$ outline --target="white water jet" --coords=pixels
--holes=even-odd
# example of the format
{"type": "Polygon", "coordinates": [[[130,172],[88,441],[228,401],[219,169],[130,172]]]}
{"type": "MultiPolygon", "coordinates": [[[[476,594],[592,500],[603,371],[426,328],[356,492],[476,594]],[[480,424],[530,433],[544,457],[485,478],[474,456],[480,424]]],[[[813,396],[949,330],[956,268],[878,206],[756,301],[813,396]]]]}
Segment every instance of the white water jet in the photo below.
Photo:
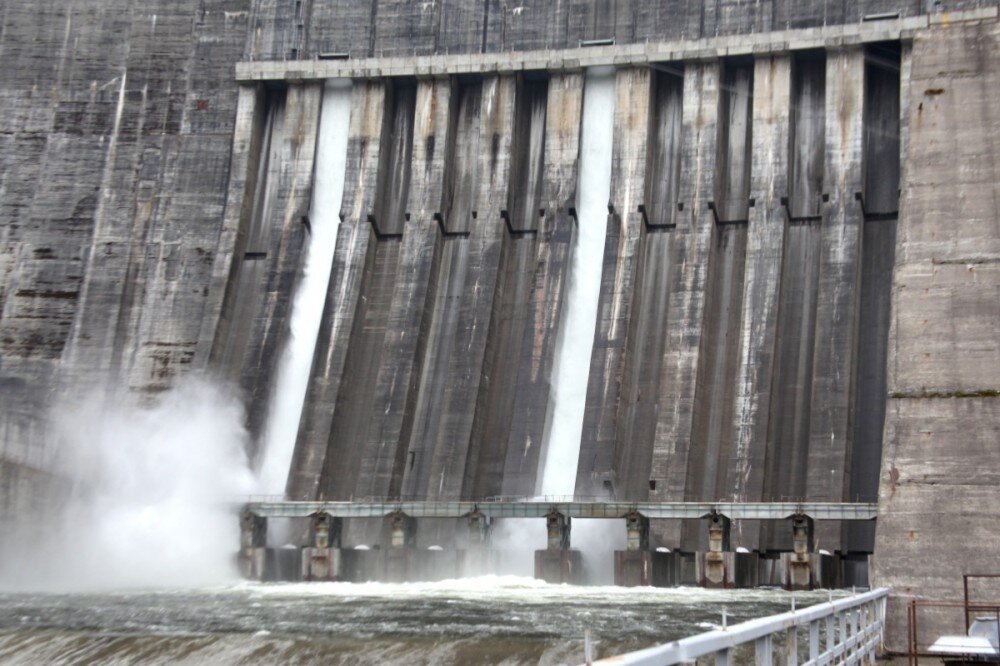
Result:
{"type": "Polygon", "coordinates": [[[578,225],[569,273],[568,290],[557,340],[540,467],[539,494],[545,496],[574,496],[587,386],[597,313],[610,192],[614,111],[615,107],[615,68],[595,67],[587,70],[585,83],[578,188],[578,225]]]}
{"type": "Polygon", "coordinates": [[[284,495],[296,441],[334,256],[345,177],[351,104],[351,81],[347,79],[332,79],[327,81],[324,89],[315,166],[315,178],[310,215],[310,240],[306,251],[304,272],[293,302],[291,317],[291,333],[281,357],[263,440],[263,456],[259,469],[259,493],[284,495]]]}
{"type": "Polygon", "coordinates": [[[81,404],[61,404],[51,411],[50,424],[56,454],[53,472],[65,482],[66,496],[55,500],[48,516],[30,516],[16,537],[9,531],[3,540],[0,588],[19,589],[71,590],[132,587],[192,586],[230,582],[239,578],[232,555],[240,537],[234,499],[252,493],[255,482],[245,454],[248,437],[244,427],[244,410],[238,399],[201,379],[188,379],[146,404],[133,394],[107,401],[99,390],[81,404]]]}

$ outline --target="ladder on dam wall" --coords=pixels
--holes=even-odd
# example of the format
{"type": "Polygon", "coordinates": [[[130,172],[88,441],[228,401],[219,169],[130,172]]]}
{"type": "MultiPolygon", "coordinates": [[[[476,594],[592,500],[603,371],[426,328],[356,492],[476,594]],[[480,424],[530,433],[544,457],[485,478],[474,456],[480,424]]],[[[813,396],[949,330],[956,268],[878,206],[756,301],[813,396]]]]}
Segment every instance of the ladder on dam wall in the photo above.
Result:
{"type": "MultiPolygon", "coordinates": [[[[309,521],[309,543],[301,545],[299,564],[289,563],[290,569],[301,570],[301,580],[345,580],[379,578],[392,581],[417,581],[428,575],[426,559],[441,557],[417,550],[417,520],[454,519],[467,521],[467,544],[450,566],[458,576],[491,569],[491,531],[497,519],[543,519],[546,525],[547,547],[535,552],[535,577],[553,583],[583,583],[582,551],[571,548],[572,518],[623,520],[627,537],[625,550],[614,550],[614,581],[619,586],[669,586],[687,584],[724,588],[778,585],[791,590],[844,586],[850,561],[838,554],[815,550],[814,521],[869,521],[876,518],[878,505],[867,503],[777,502],[742,503],[581,501],[571,498],[502,498],[480,501],[408,501],[379,499],[367,501],[282,501],[272,498],[245,503],[240,513],[241,539],[239,560],[245,577],[271,581],[275,557],[291,558],[296,552],[267,547],[268,520],[300,519],[309,521]],[[792,550],[768,554],[731,546],[730,532],[733,520],[789,521],[792,550]],[[659,519],[699,520],[704,524],[708,550],[689,552],[651,547],[650,521],[659,519]],[[345,519],[380,521],[384,528],[382,541],[385,548],[366,554],[342,546],[342,535],[346,533],[345,519]]],[[[862,585],[868,586],[866,572],[862,585]]]]}
{"type": "Polygon", "coordinates": [[[694,664],[698,659],[713,658],[715,666],[727,666],[735,662],[770,666],[778,655],[778,662],[790,666],[822,666],[828,664],[874,664],[877,656],[883,652],[888,588],[881,588],[805,608],[753,620],[707,632],[669,643],[597,661],[591,661],[589,654],[585,656],[587,665],[668,666],[678,664],[694,664]]]}

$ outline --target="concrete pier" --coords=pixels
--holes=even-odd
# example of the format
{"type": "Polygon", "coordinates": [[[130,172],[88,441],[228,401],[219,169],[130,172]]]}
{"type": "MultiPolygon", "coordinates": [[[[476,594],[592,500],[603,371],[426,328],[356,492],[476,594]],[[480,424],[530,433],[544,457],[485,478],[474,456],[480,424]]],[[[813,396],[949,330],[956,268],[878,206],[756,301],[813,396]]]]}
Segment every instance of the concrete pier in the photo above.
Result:
{"type": "Polygon", "coordinates": [[[582,582],[582,554],[578,551],[571,550],[570,542],[571,524],[571,518],[555,511],[546,515],[547,549],[535,551],[535,578],[551,583],[575,583],[582,582]]]}

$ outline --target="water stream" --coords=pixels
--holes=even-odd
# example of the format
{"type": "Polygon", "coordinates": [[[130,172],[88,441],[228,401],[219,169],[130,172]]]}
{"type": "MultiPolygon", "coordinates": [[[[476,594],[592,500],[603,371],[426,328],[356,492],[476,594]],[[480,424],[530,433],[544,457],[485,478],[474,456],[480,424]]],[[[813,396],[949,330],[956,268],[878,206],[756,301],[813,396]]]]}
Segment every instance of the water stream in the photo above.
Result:
{"type": "Polygon", "coordinates": [[[296,293],[291,314],[291,333],[281,358],[264,437],[264,453],[259,472],[261,493],[284,495],[297,435],[331,271],[340,219],[340,210],[346,172],[347,149],[351,104],[351,81],[347,79],[332,79],[327,81],[324,89],[315,168],[315,179],[310,215],[310,233],[303,274],[296,293]]]}
{"type": "Polygon", "coordinates": [[[567,292],[556,347],[551,390],[542,447],[538,492],[542,496],[574,496],[588,379],[597,312],[610,193],[613,128],[615,104],[615,70],[610,67],[595,67],[587,70],[585,82],[578,183],[578,227],[575,235],[567,292]]]}

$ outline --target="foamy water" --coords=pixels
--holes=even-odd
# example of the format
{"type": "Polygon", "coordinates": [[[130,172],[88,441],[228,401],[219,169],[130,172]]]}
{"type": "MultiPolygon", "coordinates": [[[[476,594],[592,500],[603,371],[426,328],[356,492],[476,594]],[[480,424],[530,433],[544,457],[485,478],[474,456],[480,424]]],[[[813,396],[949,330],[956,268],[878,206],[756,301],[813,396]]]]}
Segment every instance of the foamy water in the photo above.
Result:
{"type": "MultiPolygon", "coordinates": [[[[731,623],[789,609],[791,595],[777,590],[724,591],[695,588],[630,588],[554,585],[516,576],[486,576],[478,578],[411,584],[363,583],[242,584],[193,590],[147,591],[78,595],[0,594],[0,662],[19,664],[64,662],[146,664],[186,663],[479,664],[558,664],[583,662],[583,632],[591,630],[598,656],[606,656],[680,638],[716,626],[725,606],[731,623]]],[[[798,607],[826,600],[825,592],[796,595],[798,607]]]]}

